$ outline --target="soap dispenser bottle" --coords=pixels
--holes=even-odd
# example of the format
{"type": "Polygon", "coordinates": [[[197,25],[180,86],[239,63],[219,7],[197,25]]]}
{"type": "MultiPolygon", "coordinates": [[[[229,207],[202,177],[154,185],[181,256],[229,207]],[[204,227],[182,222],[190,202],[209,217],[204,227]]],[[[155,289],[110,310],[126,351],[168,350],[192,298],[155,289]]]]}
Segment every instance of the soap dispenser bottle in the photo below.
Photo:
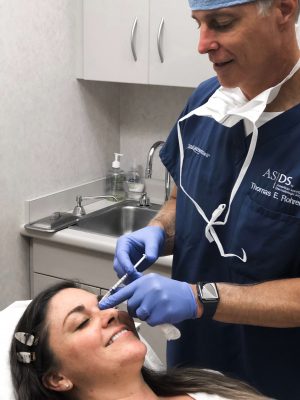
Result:
{"type": "Polygon", "coordinates": [[[124,155],[119,153],[114,153],[115,159],[112,163],[112,168],[108,173],[106,179],[106,193],[109,195],[115,196],[119,201],[125,199],[126,197],[125,184],[126,177],[125,173],[120,167],[120,157],[124,155]]]}

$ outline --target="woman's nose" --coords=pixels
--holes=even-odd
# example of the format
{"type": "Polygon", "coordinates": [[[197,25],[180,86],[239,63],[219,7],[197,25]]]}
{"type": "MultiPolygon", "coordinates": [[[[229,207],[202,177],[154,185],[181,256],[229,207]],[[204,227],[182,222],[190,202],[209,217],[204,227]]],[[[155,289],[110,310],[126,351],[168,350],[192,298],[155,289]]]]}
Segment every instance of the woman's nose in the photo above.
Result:
{"type": "Polygon", "coordinates": [[[109,325],[114,322],[118,322],[119,321],[118,314],[119,314],[117,309],[115,308],[109,308],[111,309],[101,310],[100,312],[101,322],[102,328],[105,328],[109,325]]]}
{"type": "Polygon", "coordinates": [[[220,47],[216,39],[216,35],[215,32],[204,25],[202,25],[200,29],[200,34],[198,46],[198,52],[201,54],[205,54],[212,50],[216,50],[220,47]]]}

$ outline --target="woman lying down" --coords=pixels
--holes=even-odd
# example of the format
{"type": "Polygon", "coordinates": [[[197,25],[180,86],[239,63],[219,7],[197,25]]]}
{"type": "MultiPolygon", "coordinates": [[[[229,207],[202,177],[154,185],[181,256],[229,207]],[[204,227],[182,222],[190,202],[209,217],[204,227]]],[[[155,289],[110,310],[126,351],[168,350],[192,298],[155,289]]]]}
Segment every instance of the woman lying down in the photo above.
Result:
{"type": "Polygon", "coordinates": [[[16,328],[10,351],[11,368],[16,397],[19,400],[57,400],[61,399],[84,400],[186,400],[197,399],[210,400],[233,399],[267,399],[247,385],[216,373],[198,369],[179,369],[160,374],[143,368],[147,348],[139,339],[132,319],[126,312],[115,309],[100,311],[98,307],[98,298],[93,294],[81,289],[71,281],[51,287],[42,292],[31,302],[21,318],[16,328]]]}

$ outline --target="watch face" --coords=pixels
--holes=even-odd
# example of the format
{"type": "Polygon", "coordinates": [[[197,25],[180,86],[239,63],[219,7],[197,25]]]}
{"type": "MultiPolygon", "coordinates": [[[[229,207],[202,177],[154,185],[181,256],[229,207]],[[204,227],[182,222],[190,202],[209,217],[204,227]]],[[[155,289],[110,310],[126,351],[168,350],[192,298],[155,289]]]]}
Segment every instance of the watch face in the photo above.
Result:
{"type": "Polygon", "coordinates": [[[207,283],[203,285],[202,290],[202,297],[206,300],[216,300],[219,298],[217,290],[215,284],[211,283],[207,283]]]}

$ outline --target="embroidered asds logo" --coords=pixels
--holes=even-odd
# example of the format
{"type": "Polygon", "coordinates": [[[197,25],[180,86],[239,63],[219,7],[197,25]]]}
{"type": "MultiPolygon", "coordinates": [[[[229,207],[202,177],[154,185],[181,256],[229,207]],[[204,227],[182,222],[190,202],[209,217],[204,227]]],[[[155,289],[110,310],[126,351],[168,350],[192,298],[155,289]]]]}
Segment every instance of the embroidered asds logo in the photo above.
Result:
{"type": "Polygon", "coordinates": [[[194,145],[190,144],[187,147],[188,150],[192,150],[195,154],[205,156],[203,157],[209,158],[210,156],[210,154],[206,152],[202,149],[194,145]]]}
{"type": "Polygon", "coordinates": [[[267,178],[273,181],[275,181],[274,186],[275,188],[275,184],[278,183],[284,184],[287,186],[291,186],[292,184],[292,180],[293,178],[277,171],[276,170],[272,171],[269,168],[262,176],[267,178]]]}
{"type": "Polygon", "coordinates": [[[271,187],[269,186],[266,188],[259,186],[254,182],[251,182],[251,190],[258,192],[263,195],[276,200],[282,203],[286,203],[290,205],[294,205],[300,207],[300,191],[294,187],[293,181],[293,177],[280,172],[275,170],[269,169],[263,173],[262,172],[262,177],[273,182],[271,187]]]}

